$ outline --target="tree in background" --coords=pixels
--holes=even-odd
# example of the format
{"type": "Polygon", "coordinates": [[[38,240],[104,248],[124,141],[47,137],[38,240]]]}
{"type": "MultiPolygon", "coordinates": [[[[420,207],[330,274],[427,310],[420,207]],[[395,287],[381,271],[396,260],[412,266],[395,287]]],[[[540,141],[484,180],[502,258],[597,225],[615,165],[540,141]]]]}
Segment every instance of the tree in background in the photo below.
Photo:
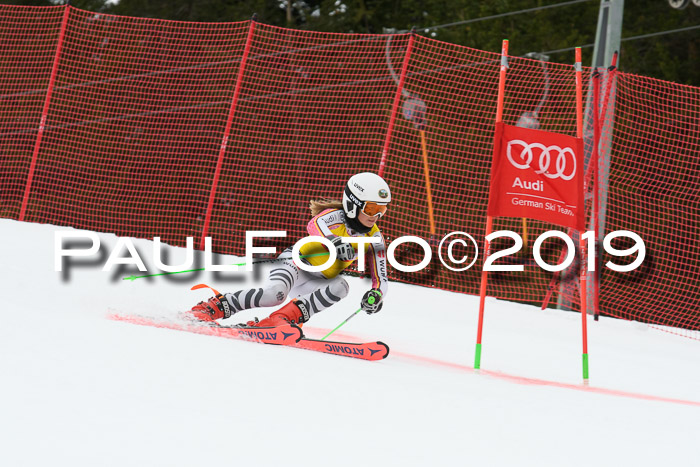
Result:
{"type": "MultiPolygon", "coordinates": [[[[80,9],[120,15],[168,19],[180,21],[223,22],[248,20],[256,12],[259,21],[271,25],[317,31],[366,33],[375,34],[390,31],[406,31],[415,26],[417,34],[443,41],[495,52],[499,51],[502,38],[510,39],[510,54],[523,55],[528,52],[544,52],[594,43],[600,1],[594,0],[577,4],[477,22],[429,29],[430,27],[561,3],[565,0],[494,0],[486,2],[473,0],[118,0],[73,0],[72,5],[80,9]]],[[[700,86],[699,33],[694,30],[685,32],[622,42],[620,70],[680,83],[700,86]]],[[[700,8],[690,6],[683,10],[672,9],[666,0],[627,0],[623,22],[623,38],[692,26],[700,24],[700,8]]],[[[551,53],[551,62],[572,63],[573,51],[551,53]]],[[[61,1],[37,0],[3,2],[30,5],[54,5],[61,1]]],[[[593,47],[583,48],[585,63],[591,63],[593,47]]]]}

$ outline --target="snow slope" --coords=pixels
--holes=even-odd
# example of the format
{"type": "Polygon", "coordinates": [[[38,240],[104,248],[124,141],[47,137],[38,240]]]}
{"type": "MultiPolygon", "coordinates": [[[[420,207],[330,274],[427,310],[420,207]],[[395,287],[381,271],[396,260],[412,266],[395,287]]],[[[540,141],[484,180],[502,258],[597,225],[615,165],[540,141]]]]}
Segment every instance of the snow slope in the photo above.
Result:
{"type": "MultiPolygon", "coordinates": [[[[101,264],[70,269],[67,276],[54,271],[54,232],[65,228],[0,219],[0,375],[0,466],[213,466],[258,465],[327,466],[424,465],[523,466],[700,465],[696,448],[700,435],[700,343],[650,329],[644,324],[607,319],[589,320],[590,387],[581,386],[581,316],[489,299],[486,306],[481,374],[472,370],[479,298],[392,282],[384,310],[375,316],[357,315],[334,338],[385,341],[391,348],[391,355],[381,362],[369,362],[299,350],[139,326],[107,319],[110,311],[170,317],[208,296],[205,291],[190,292],[189,286],[203,281],[223,291],[233,291],[255,281],[255,275],[233,274],[217,277],[207,274],[123,281],[124,273],[102,273],[101,264]]],[[[307,335],[321,336],[354,311],[368,283],[350,276],[351,294],[345,301],[315,317],[304,329],[307,335]]],[[[135,240],[139,252],[150,258],[152,242],[135,240]]],[[[269,310],[241,313],[240,320],[265,316],[269,310]]],[[[115,235],[99,234],[104,248],[116,243],[115,235]]],[[[172,264],[184,257],[184,250],[172,248],[172,264]]],[[[219,258],[219,264],[235,263],[235,258],[219,258]]]]}

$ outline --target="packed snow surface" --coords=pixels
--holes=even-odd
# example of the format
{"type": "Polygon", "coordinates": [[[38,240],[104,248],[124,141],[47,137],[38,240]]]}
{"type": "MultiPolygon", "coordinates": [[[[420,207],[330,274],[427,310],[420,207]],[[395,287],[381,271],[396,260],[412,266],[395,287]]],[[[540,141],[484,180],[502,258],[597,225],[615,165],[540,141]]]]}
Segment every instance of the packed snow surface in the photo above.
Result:
{"type": "MultiPolygon", "coordinates": [[[[334,339],[386,342],[392,350],[386,361],[370,362],[301,350],[135,325],[107,319],[113,313],[145,315],[170,319],[210,295],[204,290],[190,291],[192,285],[203,282],[225,292],[261,282],[266,273],[201,273],[123,281],[134,269],[102,272],[102,266],[118,240],[113,234],[99,234],[103,250],[80,266],[70,265],[61,273],[54,270],[54,232],[71,229],[1,219],[0,224],[0,311],[0,466],[235,466],[262,465],[317,466],[650,466],[699,466],[697,447],[700,436],[700,342],[660,332],[642,324],[611,319],[589,320],[590,386],[581,385],[581,315],[490,299],[486,302],[481,373],[473,371],[478,297],[392,282],[383,310],[374,316],[359,314],[334,334],[334,339]]],[[[369,280],[350,277],[351,293],[346,300],[314,317],[303,329],[311,337],[321,337],[357,309],[369,280]]],[[[152,265],[153,241],[133,240],[147,265],[152,265]]],[[[231,320],[237,322],[268,315],[270,309],[243,312],[231,320]]],[[[184,260],[184,249],[168,248],[170,265],[184,260]]],[[[237,258],[221,256],[217,264],[235,263],[237,258]]]]}

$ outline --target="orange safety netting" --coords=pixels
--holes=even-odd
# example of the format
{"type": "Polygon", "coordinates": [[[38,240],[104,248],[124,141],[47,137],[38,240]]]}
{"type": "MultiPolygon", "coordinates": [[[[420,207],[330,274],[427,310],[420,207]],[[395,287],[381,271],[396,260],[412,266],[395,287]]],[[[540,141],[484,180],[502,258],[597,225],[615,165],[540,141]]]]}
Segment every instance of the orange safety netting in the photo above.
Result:
{"type": "MultiPolygon", "coordinates": [[[[482,252],[493,138],[500,55],[411,35],[332,34],[284,29],[252,22],[203,24],[103,15],[68,7],[0,7],[0,150],[0,216],[145,238],[160,236],[164,242],[184,247],[186,237],[212,236],[215,252],[243,254],[246,230],[286,230],[289,238],[269,243],[285,247],[304,235],[310,198],[340,197],[345,180],[358,171],[381,172],[392,188],[394,202],[380,225],[388,240],[411,234],[430,239],[435,246],[444,234],[459,230],[475,236],[482,252]],[[432,222],[427,197],[433,204],[432,222]]],[[[699,168],[700,89],[617,72],[601,89],[602,100],[609,95],[612,120],[603,126],[602,146],[610,146],[605,231],[630,230],[639,233],[647,244],[647,262],[634,273],[617,273],[605,268],[601,275],[600,311],[607,315],[699,330],[700,326],[699,168]]],[[[510,56],[506,83],[504,123],[536,124],[543,130],[576,135],[574,68],[510,56]]],[[[524,262],[526,273],[491,273],[488,295],[540,304],[553,276],[535,265],[530,250],[536,236],[556,227],[528,219],[526,249],[508,260],[524,262]]],[[[389,270],[392,279],[472,294],[478,293],[481,260],[468,272],[450,272],[436,259],[420,274],[389,270]]],[[[576,272],[562,276],[563,288],[556,285],[553,303],[559,293],[578,310],[576,272]]],[[[400,247],[397,256],[405,264],[416,264],[422,257],[422,249],[400,247]]],[[[495,219],[494,230],[525,231],[521,219],[495,219]]],[[[557,263],[562,244],[552,241],[542,254],[549,263],[557,263]]],[[[591,69],[583,69],[584,90],[590,90],[591,69]]],[[[494,244],[494,250],[510,245],[505,241],[494,244]]]]}

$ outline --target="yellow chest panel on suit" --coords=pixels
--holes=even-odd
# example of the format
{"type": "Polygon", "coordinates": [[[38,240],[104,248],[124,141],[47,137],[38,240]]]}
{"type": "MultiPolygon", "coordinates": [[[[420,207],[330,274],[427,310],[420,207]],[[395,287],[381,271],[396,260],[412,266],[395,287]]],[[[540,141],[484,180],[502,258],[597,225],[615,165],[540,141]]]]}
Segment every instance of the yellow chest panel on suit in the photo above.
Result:
{"type": "MultiPolygon", "coordinates": [[[[380,230],[375,224],[370,231],[365,234],[354,235],[350,235],[345,224],[342,222],[328,226],[332,234],[341,237],[373,237],[380,230]]],[[[353,261],[341,261],[337,259],[328,267],[322,272],[326,278],[330,279],[335,277],[346,268],[351,265],[353,261]]],[[[310,242],[300,248],[300,256],[313,255],[321,253],[328,253],[328,249],[320,242],[310,242]]],[[[318,266],[324,264],[328,259],[328,255],[318,255],[305,258],[312,266],[318,266]]],[[[368,243],[365,247],[365,253],[369,250],[370,246],[368,243]]],[[[357,244],[353,244],[353,248],[357,251],[357,244]]]]}

